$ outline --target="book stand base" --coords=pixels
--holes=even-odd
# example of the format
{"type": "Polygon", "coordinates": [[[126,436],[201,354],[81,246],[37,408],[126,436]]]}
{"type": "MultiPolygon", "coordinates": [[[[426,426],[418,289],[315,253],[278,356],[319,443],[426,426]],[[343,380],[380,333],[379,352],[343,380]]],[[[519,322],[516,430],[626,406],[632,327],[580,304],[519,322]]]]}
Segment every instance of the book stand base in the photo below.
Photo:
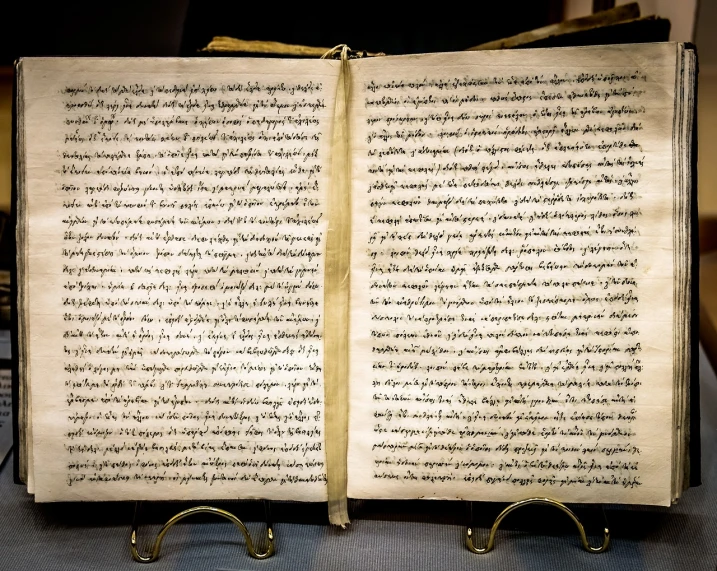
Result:
{"type": "Polygon", "coordinates": [[[265,552],[258,552],[244,523],[229,511],[209,506],[197,506],[178,513],[168,520],[157,535],[149,555],[145,556],[140,553],[137,546],[137,539],[138,519],[141,502],[136,502],[131,531],[130,546],[133,559],[138,562],[145,563],[150,563],[158,559],[163,538],[171,527],[176,523],[187,517],[197,514],[204,513],[214,514],[229,520],[238,528],[245,538],[248,554],[255,559],[265,559],[273,555],[275,551],[274,542],[274,536],[270,516],[269,504],[266,500],[264,503],[267,529],[267,547],[265,552]]]}
{"type": "MultiPolygon", "coordinates": [[[[492,550],[494,546],[496,533],[500,524],[505,517],[512,512],[525,506],[539,504],[552,506],[557,508],[569,516],[577,526],[583,547],[587,551],[591,553],[602,553],[608,548],[610,540],[610,533],[603,509],[603,519],[605,520],[604,537],[602,545],[598,547],[592,547],[587,538],[584,527],[573,511],[562,503],[549,498],[528,498],[511,504],[506,508],[497,516],[491,529],[488,541],[485,547],[475,547],[473,540],[473,528],[468,526],[466,534],[466,547],[472,552],[478,554],[483,554],[492,550]]],[[[473,521],[472,514],[472,501],[471,504],[471,526],[473,521]]]]}

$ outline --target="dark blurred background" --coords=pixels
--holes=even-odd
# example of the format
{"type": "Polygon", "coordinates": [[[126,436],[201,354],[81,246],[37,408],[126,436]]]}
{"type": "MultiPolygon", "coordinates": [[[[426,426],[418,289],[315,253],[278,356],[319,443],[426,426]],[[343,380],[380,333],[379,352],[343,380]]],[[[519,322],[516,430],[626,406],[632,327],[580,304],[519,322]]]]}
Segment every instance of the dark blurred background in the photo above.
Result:
{"type": "Polygon", "coordinates": [[[217,34],[249,40],[275,40],[291,43],[330,47],[339,43],[346,43],[357,48],[394,54],[433,51],[461,50],[474,45],[559,21],[563,15],[563,0],[537,0],[529,2],[475,2],[472,8],[462,7],[451,13],[432,3],[430,11],[413,8],[382,13],[379,8],[369,9],[353,3],[300,3],[301,9],[293,8],[288,12],[271,2],[233,2],[213,0],[125,0],[121,2],[57,2],[43,6],[35,2],[16,3],[12,28],[22,28],[22,35],[0,35],[0,63],[8,65],[18,56],[47,55],[148,56],[194,55],[217,34]]]}

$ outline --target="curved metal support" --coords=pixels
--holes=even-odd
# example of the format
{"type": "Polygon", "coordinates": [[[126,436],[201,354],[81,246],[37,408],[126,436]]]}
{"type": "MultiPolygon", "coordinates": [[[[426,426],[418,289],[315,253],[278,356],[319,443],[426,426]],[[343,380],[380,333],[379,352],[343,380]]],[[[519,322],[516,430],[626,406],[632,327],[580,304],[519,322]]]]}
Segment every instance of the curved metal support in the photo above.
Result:
{"type": "Polygon", "coordinates": [[[201,513],[208,513],[217,515],[225,518],[232,522],[244,535],[248,552],[250,556],[256,559],[266,559],[275,553],[274,536],[271,524],[267,519],[267,532],[268,546],[266,551],[262,553],[256,550],[250,535],[244,523],[230,512],[210,506],[200,506],[191,508],[178,513],[168,520],[158,534],[152,547],[150,555],[146,556],[140,554],[137,545],[137,516],[139,509],[139,501],[135,507],[135,515],[133,520],[130,540],[132,557],[135,561],[143,563],[150,563],[158,559],[163,538],[171,527],[176,523],[187,517],[201,513]]]}
{"type": "Polygon", "coordinates": [[[606,522],[604,530],[604,537],[602,545],[598,547],[592,547],[589,543],[584,527],[575,514],[566,506],[562,503],[549,498],[530,498],[513,503],[503,510],[497,517],[491,529],[487,545],[483,548],[476,547],[473,542],[473,531],[472,527],[467,528],[466,541],[466,545],[468,549],[474,553],[481,554],[487,553],[493,549],[495,540],[496,533],[501,522],[507,515],[516,510],[527,505],[536,504],[550,505],[559,509],[568,515],[577,526],[584,549],[591,553],[600,553],[604,551],[608,548],[610,540],[610,532],[606,522]]]}

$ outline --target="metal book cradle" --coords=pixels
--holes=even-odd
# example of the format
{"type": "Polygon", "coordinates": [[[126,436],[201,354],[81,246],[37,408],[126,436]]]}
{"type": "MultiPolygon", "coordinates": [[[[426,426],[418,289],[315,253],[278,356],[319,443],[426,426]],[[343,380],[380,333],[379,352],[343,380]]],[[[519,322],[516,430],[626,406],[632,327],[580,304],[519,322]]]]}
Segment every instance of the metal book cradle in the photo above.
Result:
{"type": "MultiPolygon", "coordinates": [[[[132,556],[135,561],[143,563],[151,563],[159,558],[163,539],[173,525],[188,517],[200,514],[210,514],[219,516],[232,522],[244,536],[247,550],[250,557],[261,560],[271,557],[275,552],[274,535],[270,501],[264,500],[264,517],[266,525],[266,538],[264,542],[264,551],[257,549],[245,524],[231,512],[211,506],[198,506],[181,511],[167,521],[156,536],[148,555],[143,555],[138,545],[138,530],[141,511],[141,502],[136,502],[130,537],[130,547],[132,556]]],[[[604,511],[602,512],[605,523],[602,544],[596,547],[590,545],[584,526],[572,510],[562,503],[552,499],[536,497],[514,502],[501,511],[492,525],[487,542],[484,547],[477,547],[474,541],[473,502],[469,502],[469,526],[466,531],[465,542],[467,549],[476,554],[486,554],[494,548],[497,532],[501,523],[509,514],[523,507],[534,505],[544,505],[554,507],[566,514],[576,525],[583,549],[590,553],[601,553],[608,549],[610,541],[610,533],[604,511]]]]}

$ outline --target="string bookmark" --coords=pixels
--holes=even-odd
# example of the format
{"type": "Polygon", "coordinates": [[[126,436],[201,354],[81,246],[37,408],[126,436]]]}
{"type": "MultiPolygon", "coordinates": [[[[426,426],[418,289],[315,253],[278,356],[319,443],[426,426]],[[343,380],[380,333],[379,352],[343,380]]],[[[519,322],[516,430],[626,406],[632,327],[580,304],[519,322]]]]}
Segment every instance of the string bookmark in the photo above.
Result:
{"type": "Polygon", "coordinates": [[[326,52],[321,59],[340,58],[341,66],[337,85],[331,143],[331,182],[328,194],[328,226],[326,238],[324,291],[324,385],[325,445],[326,451],[328,512],[330,524],[345,527],[349,522],[347,500],[348,404],[349,350],[349,320],[351,208],[350,182],[349,121],[348,117],[350,82],[348,61],[350,50],[347,45],[339,45],[326,52]]]}

